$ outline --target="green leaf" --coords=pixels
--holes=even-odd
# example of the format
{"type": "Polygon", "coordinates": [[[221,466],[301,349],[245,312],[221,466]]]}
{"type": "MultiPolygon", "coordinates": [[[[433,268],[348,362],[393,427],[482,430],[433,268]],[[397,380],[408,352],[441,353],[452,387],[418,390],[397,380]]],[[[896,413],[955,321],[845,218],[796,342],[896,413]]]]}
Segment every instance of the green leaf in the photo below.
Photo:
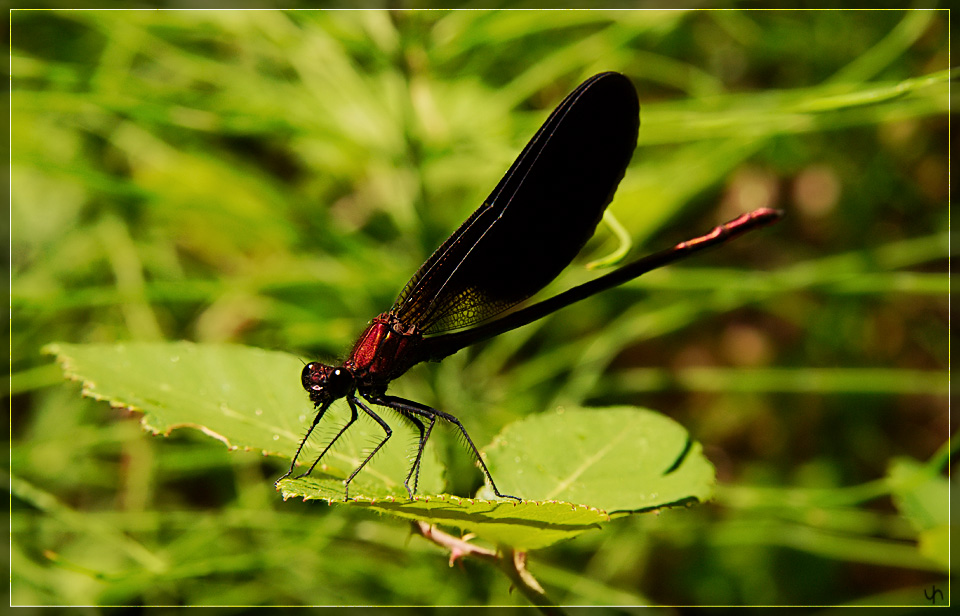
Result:
{"type": "MultiPolygon", "coordinates": [[[[67,377],[82,381],[84,395],[144,413],[142,424],[156,434],[168,435],[176,428],[193,427],[225,443],[231,449],[241,448],[290,458],[315,414],[298,378],[304,364],[294,355],[237,345],[178,343],[129,343],[109,345],[50,344],[43,351],[56,355],[67,377]]],[[[414,430],[395,420],[394,435],[357,477],[378,497],[407,495],[403,482],[410,467],[414,430]]],[[[345,477],[361,462],[366,452],[383,438],[383,431],[371,420],[362,416],[326,455],[318,470],[345,477]]],[[[346,404],[336,405],[314,432],[300,459],[309,464],[350,417],[346,404]]],[[[429,446],[423,457],[419,489],[425,493],[443,491],[442,468],[429,446]]]]}
{"type": "Polygon", "coordinates": [[[888,472],[888,480],[892,493],[892,497],[895,505],[918,531],[929,530],[949,523],[949,484],[947,479],[932,471],[928,466],[909,458],[902,457],[892,460],[888,472]]]}
{"type": "Polygon", "coordinates": [[[680,425],[668,418],[649,410],[629,407],[603,409],[565,410],[534,415],[507,427],[486,451],[490,469],[497,478],[501,491],[538,500],[559,500],[589,504],[609,512],[649,510],[665,506],[704,500],[710,496],[715,481],[713,468],[703,455],[700,444],[690,441],[688,434],[680,425]]]}
{"type": "MultiPolygon", "coordinates": [[[[343,480],[384,435],[373,421],[361,419],[341,439],[343,445],[328,453],[325,462],[307,478],[283,480],[278,484],[284,498],[299,497],[373,510],[403,518],[456,527],[492,542],[522,549],[540,548],[597,527],[611,518],[607,511],[621,512],[649,510],[708,498],[714,478],[712,466],[703,458],[699,444],[692,443],[684,429],[670,419],[644,409],[618,408],[559,412],[536,415],[506,428],[488,449],[489,464],[505,492],[524,497],[524,501],[463,498],[442,494],[442,471],[429,446],[424,458],[418,496],[410,500],[402,483],[411,464],[409,443],[415,442],[413,428],[393,421],[394,436],[350,486],[350,500],[345,502],[343,480]]],[[[83,394],[144,413],[143,425],[155,433],[168,434],[177,427],[194,427],[234,448],[262,451],[266,455],[291,456],[313,412],[295,380],[302,363],[293,355],[234,345],[202,345],[179,342],[106,345],[51,344],[44,351],[57,355],[67,377],[83,381],[83,394]]],[[[317,441],[323,447],[347,419],[342,412],[335,420],[324,418],[317,441]]],[[[302,456],[306,462],[319,453],[315,448],[302,456]]]]}
{"type": "MultiPolygon", "coordinates": [[[[351,500],[341,504],[345,506],[365,508],[407,519],[454,527],[476,535],[490,542],[525,550],[542,548],[592,529],[600,529],[600,524],[611,519],[607,513],[597,508],[554,501],[548,502],[471,499],[448,495],[428,496],[416,495],[413,500],[403,497],[374,498],[364,495],[364,486],[355,486],[355,481],[351,486],[351,500]]],[[[321,499],[332,503],[342,498],[342,485],[311,477],[283,480],[280,485],[285,498],[300,497],[306,500],[321,499]]]]}
{"type": "Polygon", "coordinates": [[[942,567],[944,571],[949,571],[950,556],[949,552],[950,544],[950,525],[945,523],[920,532],[918,539],[918,548],[921,555],[937,563],[942,567]]]}
{"type": "Polygon", "coordinates": [[[888,472],[888,481],[891,491],[892,500],[897,508],[918,532],[918,549],[921,555],[937,563],[946,571],[949,566],[949,481],[936,471],[936,465],[924,464],[906,457],[892,459],[888,472]]]}

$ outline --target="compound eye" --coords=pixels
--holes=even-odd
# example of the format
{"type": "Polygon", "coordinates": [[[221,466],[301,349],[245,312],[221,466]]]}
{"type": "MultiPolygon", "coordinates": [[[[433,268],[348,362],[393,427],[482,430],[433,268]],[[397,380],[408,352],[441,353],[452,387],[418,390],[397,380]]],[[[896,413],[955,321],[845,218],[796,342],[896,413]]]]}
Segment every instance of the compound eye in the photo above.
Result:
{"type": "Polygon", "coordinates": [[[350,379],[347,373],[340,368],[335,368],[330,371],[327,376],[326,385],[333,391],[339,391],[348,386],[350,379]]]}
{"type": "Polygon", "coordinates": [[[307,392],[314,391],[322,391],[327,379],[327,367],[318,362],[309,362],[303,369],[301,376],[302,385],[307,392]]]}
{"type": "Polygon", "coordinates": [[[303,368],[301,379],[302,385],[315,403],[321,403],[347,395],[353,386],[354,378],[351,372],[341,366],[337,367],[330,366],[317,362],[311,362],[303,368]]]}

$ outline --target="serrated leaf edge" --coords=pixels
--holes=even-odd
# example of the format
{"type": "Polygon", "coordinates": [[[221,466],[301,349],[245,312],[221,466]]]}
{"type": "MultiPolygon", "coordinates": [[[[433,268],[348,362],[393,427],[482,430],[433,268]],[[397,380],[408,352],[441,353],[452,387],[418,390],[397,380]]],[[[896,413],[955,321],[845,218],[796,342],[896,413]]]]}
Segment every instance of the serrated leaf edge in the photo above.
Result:
{"type": "Polygon", "coordinates": [[[108,403],[113,408],[142,414],[140,422],[143,429],[153,434],[168,437],[175,430],[183,428],[190,428],[195,429],[223,443],[229,451],[261,451],[264,456],[272,455],[280,457],[284,457],[282,453],[268,451],[246,446],[242,447],[231,443],[229,438],[203,425],[189,422],[172,423],[164,430],[150,424],[148,411],[135,405],[124,403],[96,391],[96,383],[78,374],[75,367],[71,363],[71,357],[56,343],[50,343],[41,348],[41,353],[55,356],[55,360],[61,366],[65,379],[81,383],[81,395],[94,400],[108,403]]]}
{"type": "Polygon", "coordinates": [[[604,516],[607,520],[611,519],[610,514],[604,510],[584,504],[577,504],[559,500],[524,500],[520,501],[492,500],[457,496],[448,494],[426,495],[416,495],[411,499],[404,499],[393,496],[379,497],[359,496],[351,497],[346,501],[317,496],[278,486],[277,488],[285,501],[291,498],[302,497],[303,501],[325,501],[329,504],[345,504],[372,505],[378,502],[386,502],[395,503],[404,501],[429,503],[434,499],[447,503],[451,503],[460,506],[472,506],[476,504],[521,506],[525,504],[539,506],[544,504],[559,505],[568,505],[573,511],[582,510],[594,512],[604,516]]]}

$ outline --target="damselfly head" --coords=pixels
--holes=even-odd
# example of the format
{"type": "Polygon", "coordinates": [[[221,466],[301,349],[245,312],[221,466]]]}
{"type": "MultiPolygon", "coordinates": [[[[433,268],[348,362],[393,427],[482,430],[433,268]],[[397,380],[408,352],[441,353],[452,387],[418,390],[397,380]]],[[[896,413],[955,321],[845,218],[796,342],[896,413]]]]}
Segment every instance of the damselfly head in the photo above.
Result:
{"type": "Polygon", "coordinates": [[[303,369],[301,379],[303,387],[309,394],[310,399],[318,406],[332,400],[346,396],[353,385],[353,377],[351,373],[342,367],[328,366],[319,362],[309,362],[303,369]]]}

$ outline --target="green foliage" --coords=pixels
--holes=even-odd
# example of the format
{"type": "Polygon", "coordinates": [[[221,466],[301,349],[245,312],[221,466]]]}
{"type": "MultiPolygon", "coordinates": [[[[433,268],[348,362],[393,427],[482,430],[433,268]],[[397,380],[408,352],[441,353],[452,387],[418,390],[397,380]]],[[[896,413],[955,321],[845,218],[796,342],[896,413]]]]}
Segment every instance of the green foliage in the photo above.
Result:
{"type": "Polygon", "coordinates": [[[891,484],[894,503],[919,533],[919,553],[945,569],[949,569],[949,486],[947,480],[939,475],[937,465],[921,465],[910,459],[893,459],[888,480],[891,484]]]}
{"type": "MultiPolygon", "coordinates": [[[[596,275],[584,267],[632,244],[631,256],[668,246],[764,204],[787,210],[783,223],[690,261],[656,272],[433,365],[417,366],[390,390],[461,417],[497,469],[560,472],[558,461],[575,447],[511,455],[497,445],[497,434],[618,407],[651,408],[676,420],[658,465],[675,462],[688,435],[717,470],[713,500],[703,505],[599,521],[601,528],[530,553],[528,567],[557,603],[598,605],[869,604],[925,605],[933,584],[946,594],[948,529],[943,506],[951,457],[948,393],[948,117],[951,88],[946,11],[912,11],[429,12],[15,11],[11,14],[11,604],[303,605],[307,604],[528,605],[496,567],[469,557],[452,570],[442,549],[416,536],[398,519],[461,510],[455,499],[374,501],[387,515],[372,515],[370,503],[323,505],[281,498],[274,485],[286,457],[312,415],[290,355],[331,360],[347,351],[367,320],[387,308],[415,268],[479,204],[555,104],[582,79],[601,70],[621,70],[637,85],[642,103],[640,145],[610,208],[625,232],[602,229],[545,296],[596,275]],[[199,355],[238,344],[266,349],[251,379],[248,366],[221,361],[184,379],[185,389],[159,395],[171,354],[155,354],[147,371],[115,382],[117,401],[138,404],[161,432],[182,423],[205,425],[241,448],[234,452],[194,430],[174,430],[166,440],[144,436],[139,415],[82,397],[41,348],[56,341],[87,348],[192,340],[199,355]],[[259,430],[256,400],[273,396],[278,406],[269,430],[259,430]]],[[[432,493],[475,495],[481,476],[449,431],[431,437],[432,493]]],[[[400,491],[413,440],[410,430],[394,421],[396,449],[376,458],[400,491]]],[[[328,472],[339,479],[371,437],[361,429],[333,453],[328,472]]],[[[311,442],[314,452],[346,419],[339,406],[311,442]]],[[[599,513],[548,505],[581,524],[599,513]]],[[[590,440],[592,427],[578,422],[557,432],[590,440]]],[[[285,483],[299,494],[338,486],[285,483]]],[[[623,472],[626,483],[657,465],[623,472]]]]}
{"type": "Polygon", "coordinates": [[[488,458],[492,469],[517,468],[514,472],[505,475],[501,490],[539,500],[562,500],[573,503],[584,503],[612,512],[646,510],[689,501],[704,501],[709,497],[715,471],[702,455],[700,444],[691,442],[685,430],[670,419],[650,411],[625,407],[612,407],[603,409],[566,409],[530,416],[505,428],[488,449],[488,458]]]}
{"type": "MultiPolygon", "coordinates": [[[[349,504],[409,519],[457,527],[492,542],[519,549],[541,548],[594,528],[610,518],[607,512],[646,510],[708,498],[714,470],[678,424],[654,413],[630,409],[606,409],[535,416],[505,430],[490,448],[490,468],[503,478],[504,488],[524,497],[523,503],[464,498],[442,494],[442,473],[430,447],[421,464],[418,495],[410,503],[403,484],[410,462],[397,433],[353,481],[349,504]],[[627,469],[635,469],[627,482],[620,477],[627,469]]],[[[156,434],[169,435],[175,428],[194,427],[231,447],[258,451],[266,455],[291,456],[300,441],[297,431],[308,420],[309,408],[296,419],[289,410],[308,405],[294,388],[276,388],[274,384],[295,373],[300,364],[295,356],[235,345],[201,345],[181,342],[108,345],[50,344],[46,350],[57,356],[68,378],[82,382],[84,395],[144,414],[142,425],[156,434]]],[[[345,500],[343,481],[367,455],[357,442],[376,443],[383,435],[372,421],[353,425],[344,439],[348,444],[331,451],[315,474],[303,479],[284,479],[278,484],[284,498],[322,499],[332,503],[345,500]]],[[[313,459],[308,448],[302,456],[308,461],[313,459]]]]}
{"type": "MultiPolygon", "coordinates": [[[[235,345],[199,345],[188,342],[171,343],[127,343],[119,345],[84,345],[52,344],[46,350],[56,355],[70,378],[82,381],[84,394],[122,408],[143,412],[143,426],[154,433],[168,436],[176,428],[193,427],[223,442],[231,449],[253,450],[268,455],[291,457],[314,414],[308,400],[295,388],[276,387],[298,373],[302,365],[296,356],[235,345]]],[[[398,434],[377,456],[358,478],[359,486],[369,482],[377,487],[374,495],[381,497],[407,495],[402,483],[409,463],[403,435],[398,434]]],[[[365,458],[361,444],[381,440],[384,433],[372,422],[360,422],[347,433],[343,446],[331,451],[324,461],[344,478],[365,458]]],[[[427,493],[443,491],[442,471],[431,448],[423,459],[420,477],[421,489],[427,493]]],[[[304,453],[304,459],[313,460],[308,449],[304,453]]],[[[336,423],[338,418],[331,416],[326,421],[336,423]]]]}

